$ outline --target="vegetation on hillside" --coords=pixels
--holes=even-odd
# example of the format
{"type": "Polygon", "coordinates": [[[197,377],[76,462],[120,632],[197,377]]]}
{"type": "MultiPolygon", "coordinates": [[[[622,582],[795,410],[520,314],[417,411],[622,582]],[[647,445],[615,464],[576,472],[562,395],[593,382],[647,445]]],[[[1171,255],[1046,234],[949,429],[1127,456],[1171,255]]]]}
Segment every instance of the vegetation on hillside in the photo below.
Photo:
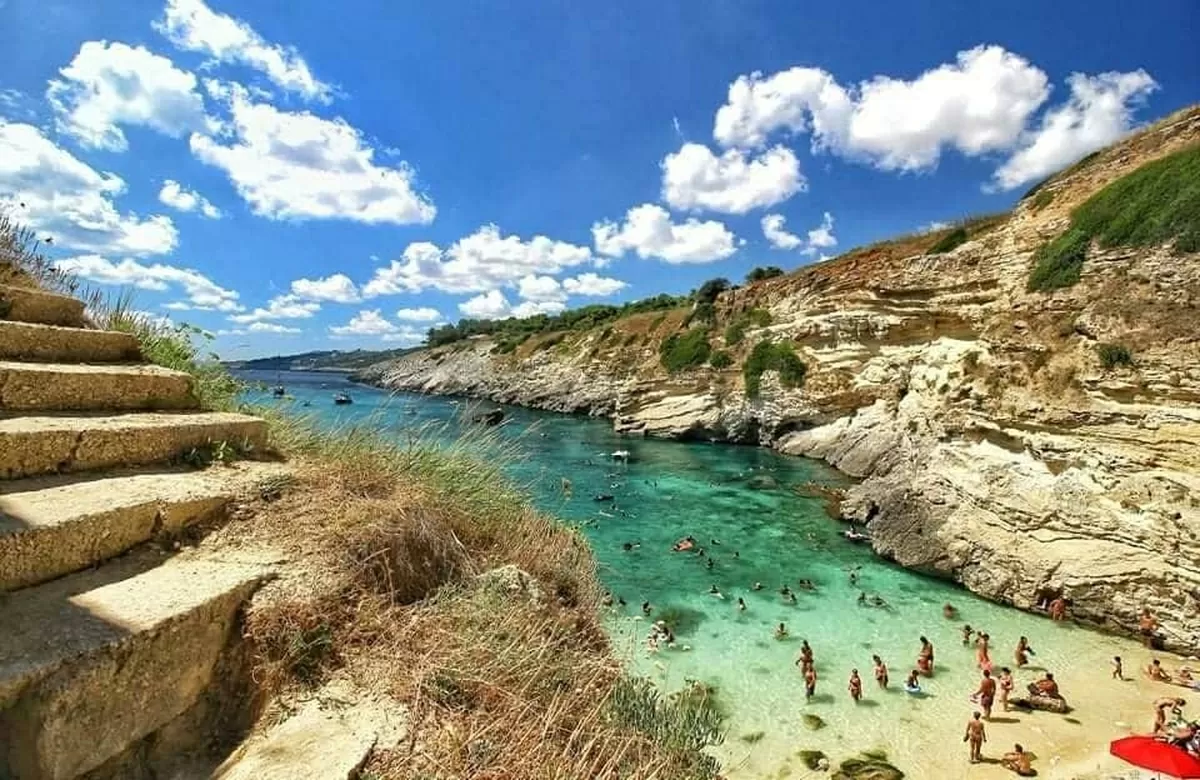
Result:
{"type": "Polygon", "coordinates": [[[959,226],[943,236],[930,247],[926,254],[939,254],[951,251],[967,241],[968,235],[965,228],[959,226]]]}
{"type": "Polygon", "coordinates": [[[673,334],[663,341],[660,347],[660,359],[663,366],[671,373],[703,365],[709,360],[711,353],[707,330],[702,328],[692,328],[681,333],[673,334]]]}
{"type": "Polygon", "coordinates": [[[725,345],[732,346],[740,344],[744,337],[746,330],[751,327],[766,327],[770,325],[772,320],[770,313],[766,309],[756,308],[737,314],[726,327],[724,333],[725,345]]]}
{"type": "Polygon", "coordinates": [[[764,267],[756,267],[749,272],[745,278],[746,282],[752,284],[756,282],[778,277],[783,275],[784,271],[780,268],[775,266],[768,266],[764,267]]]}
{"type": "Polygon", "coordinates": [[[75,278],[58,270],[41,250],[45,245],[33,231],[22,226],[4,211],[0,211],[0,284],[16,286],[33,286],[66,294],[75,294],[79,285],[75,278]]]}
{"type": "Polygon", "coordinates": [[[1095,242],[1101,247],[1131,246],[1144,247],[1173,242],[1174,250],[1179,253],[1200,251],[1200,144],[1144,165],[1100,190],[1072,212],[1069,229],[1037,251],[1028,287],[1032,291],[1046,291],[1070,286],[1078,282],[1091,244],[1095,242]]]}
{"type": "Polygon", "coordinates": [[[231,361],[236,367],[244,369],[276,371],[289,370],[315,370],[332,368],[351,370],[365,368],[380,362],[397,359],[420,348],[411,347],[407,348],[373,350],[360,349],[350,350],[322,350],[242,361],[231,361]]]}
{"type": "Polygon", "coordinates": [[[1127,366],[1132,367],[1134,363],[1132,352],[1124,345],[1108,343],[1102,343],[1096,346],[1097,353],[1104,368],[1110,370],[1118,366],[1127,366]]]}
{"type": "Polygon", "coordinates": [[[778,371],[780,383],[786,388],[794,388],[802,386],[806,377],[807,367],[795,353],[793,346],[789,343],[776,343],[766,340],[756,344],[743,366],[743,376],[747,397],[757,398],[761,390],[761,376],[766,371],[778,371]]]}
{"type": "Polygon", "coordinates": [[[970,216],[955,222],[951,230],[938,238],[924,253],[928,255],[942,254],[950,251],[994,227],[1008,217],[1008,213],[989,213],[970,216]]]}

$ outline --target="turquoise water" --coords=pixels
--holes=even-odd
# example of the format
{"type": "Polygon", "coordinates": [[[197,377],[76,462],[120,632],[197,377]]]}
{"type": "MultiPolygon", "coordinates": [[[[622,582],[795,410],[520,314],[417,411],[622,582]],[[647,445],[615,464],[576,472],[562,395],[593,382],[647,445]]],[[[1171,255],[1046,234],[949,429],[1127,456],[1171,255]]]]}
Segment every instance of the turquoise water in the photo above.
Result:
{"type": "MultiPolygon", "coordinates": [[[[1111,655],[1136,656],[1130,643],[988,603],[944,582],[923,577],[883,561],[840,537],[841,526],[826,516],[819,500],[797,496],[792,487],[808,482],[844,484],[843,478],[819,462],[780,456],[761,448],[620,438],[607,421],[509,408],[501,434],[519,440],[524,457],[509,469],[540,508],[583,526],[593,545],[603,583],[627,605],[613,608],[611,628],[618,647],[635,667],[671,690],[697,678],[716,686],[730,713],[730,738],[720,752],[732,775],[750,777],[805,772],[795,758],[796,749],[816,747],[841,758],[863,748],[883,747],[902,768],[925,767],[930,776],[954,776],[940,769],[972,706],[966,699],[979,680],[973,651],[962,646],[959,629],[964,621],[991,633],[996,665],[1009,665],[1018,635],[1026,635],[1037,652],[1035,664],[1055,671],[1068,686],[1082,664],[1104,680],[1111,655]],[[653,653],[645,648],[649,622],[642,617],[642,601],[652,604],[651,619],[669,609],[684,614],[676,648],[653,653]],[[919,636],[926,635],[937,648],[936,677],[925,682],[927,697],[906,696],[901,684],[919,652],[919,636]],[[814,647],[819,678],[816,698],[806,704],[801,677],[793,663],[803,637],[814,647]],[[871,655],[881,654],[891,671],[891,690],[879,692],[873,681],[871,655]],[[855,705],[846,693],[850,668],[857,667],[864,681],[865,700],[855,705]],[[706,554],[670,552],[673,541],[691,534],[706,554]],[[816,714],[829,725],[817,732],[805,727],[801,715],[816,714]],[[887,608],[858,605],[862,592],[882,597],[887,608]],[[612,463],[610,453],[623,448],[633,455],[628,465],[612,463]],[[957,606],[961,618],[950,622],[940,612],[947,601],[957,606]],[[795,604],[777,593],[783,583],[795,590],[795,604]],[[565,497],[560,483],[565,476],[574,484],[571,497],[565,497]],[[779,641],[772,632],[783,621],[790,635],[779,641]],[[815,592],[796,588],[801,578],[815,582],[815,592]],[[597,494],[612,494],[613,501],[593,501],[597,494]],[[725,598],[708,594],[714,584],[725,598]],[[756,490],[750,480],[768,483],[756,490]]],[[[389,395],[330,374],[284,373],[278,377],[296,400],[289,402],[332,423],[369,419],[402,437],[433,423],[454,422],[471,402],[406,394],[389,395]],[[342,389],[351,393],[354,405],[333,406],[332,395],[342,389]]],[[[272,372],[247,377],[274,384],[277,375],[272,372]]],[[[1018,677],[1018,688],[1035,676],[1018,677]]],[[[256,393],[255,401],[275,402],[256,393]]]]}

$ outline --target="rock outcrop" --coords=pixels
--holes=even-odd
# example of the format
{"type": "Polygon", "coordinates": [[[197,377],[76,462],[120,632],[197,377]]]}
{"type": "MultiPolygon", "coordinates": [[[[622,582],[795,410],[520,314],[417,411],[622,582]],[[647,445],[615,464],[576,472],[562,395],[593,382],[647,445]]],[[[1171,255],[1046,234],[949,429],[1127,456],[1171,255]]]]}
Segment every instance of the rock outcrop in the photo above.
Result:
{"type": "Polygon", "coordinates": [[[1166,646],[1196,651],[1200,640],[1200,255],[1176,253],[1171,246],[1091,248],[1079,284],[1049,292],[1027,291],[1036,250],[1066,229],[1072,210],[1097,191],[1149,162],[1200,142],[1200,108],[1185,110],[1056,176],[1006,215],[967,222],[967,241],[939,255],[928,250],[947,232],[910,236],[848,253],[837,259],[724,293],[716,301],[710,341],[734,358],[726,370],[703,367],[669,375],[658,361],[661,341],[686,326],[687,311],[633,315],[603,328],[533,337],[507,355],[485,338],[420,352],[372,368],[367,378],[391,388],[466,395],[546,409],[610,416],[618,430],[630,434],[762,443],[789,454],[821,458],[859,480],[840,502],[844,517],[868,523],[876,550],[907,566],[955,579],[979,594],[1026,609],[1060,593],[1070,600],[1074,616],[1121,630],[1133,630],[1143,606],[1157,614],[1166,646]],[[758,397],[748,399],[740,368],[753,345],[766,338],[791,344],[808,369],[804,385],[786,389],[772,371],[763,375],[758,397]],[[1120,344],[1133,356],[1129,365],[1100,359],[1102,344],[1120,344]],[[741,339],[725,327],[742,322],[741,339]]]}

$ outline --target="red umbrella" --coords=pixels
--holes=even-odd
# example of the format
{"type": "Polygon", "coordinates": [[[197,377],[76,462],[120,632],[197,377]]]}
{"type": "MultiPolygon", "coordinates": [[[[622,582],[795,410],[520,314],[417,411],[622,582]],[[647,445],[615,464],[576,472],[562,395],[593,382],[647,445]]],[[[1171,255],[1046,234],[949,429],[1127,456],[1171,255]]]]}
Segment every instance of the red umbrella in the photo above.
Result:
{"type": "Polygon", "coordinates": [[[1157,740],[1152,737],[1132,736],[1113,741],[1110,745],[1111,754],[1139,767],[1166,774],[1172,777],[1184,779],[1200,778],[1200,761],[1182,749],[1157,740]]]}

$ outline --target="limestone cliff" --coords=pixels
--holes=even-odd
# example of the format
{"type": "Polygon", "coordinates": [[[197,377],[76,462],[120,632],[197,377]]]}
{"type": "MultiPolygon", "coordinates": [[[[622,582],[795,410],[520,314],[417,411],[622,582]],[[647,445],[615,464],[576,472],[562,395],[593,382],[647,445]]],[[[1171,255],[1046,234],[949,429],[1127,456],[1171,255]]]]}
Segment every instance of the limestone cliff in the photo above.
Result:
{"type": "Polygon", "coordinates": [[[668,375],[659,361],[660,342],[686,325],[687,310],[634,315],[594,330],[540,335],[505,355],[488,339],[469,340],[372,367],[368,377],[388,387],[474,396],[540,408],[611,416],[620,432],[758,442],[786,453],[821,458],[860,480],[845,496],[843,515],[869,524],[877,551],[905,565],[954,578],[981,595],[1028,608],[1047,595],[1065,593],[1076,617],[1131,630],[1141,606],[1156,611],[1170,647],[1200,649],[1200,259],[1170,247],[1090,249],[1079,283],[1049,292],[1027,291],[1035,251],[1067,228],[1072,210],[1100,189],[1154,160],[1200,142],[1200,107],[1173,116],[1051,179],[1007,215],[968,223],[966,242],[938,255],[928,251],[946,232],[904,237],[726,293],[717,298],[710,342],[734,358],[726,370],[703,367],[668,375]],[[808,369],[803,385],[787,390],[772,371],[765,374],[757,398],[746,398],[741,367],[755,342],[790,342],[808,369]],[[1132,353],[1132,364],[1103,365],[1098,348],[1117,343],[1132,353]],[[739,339],[726,328],[757,315],[739,339]]]}

